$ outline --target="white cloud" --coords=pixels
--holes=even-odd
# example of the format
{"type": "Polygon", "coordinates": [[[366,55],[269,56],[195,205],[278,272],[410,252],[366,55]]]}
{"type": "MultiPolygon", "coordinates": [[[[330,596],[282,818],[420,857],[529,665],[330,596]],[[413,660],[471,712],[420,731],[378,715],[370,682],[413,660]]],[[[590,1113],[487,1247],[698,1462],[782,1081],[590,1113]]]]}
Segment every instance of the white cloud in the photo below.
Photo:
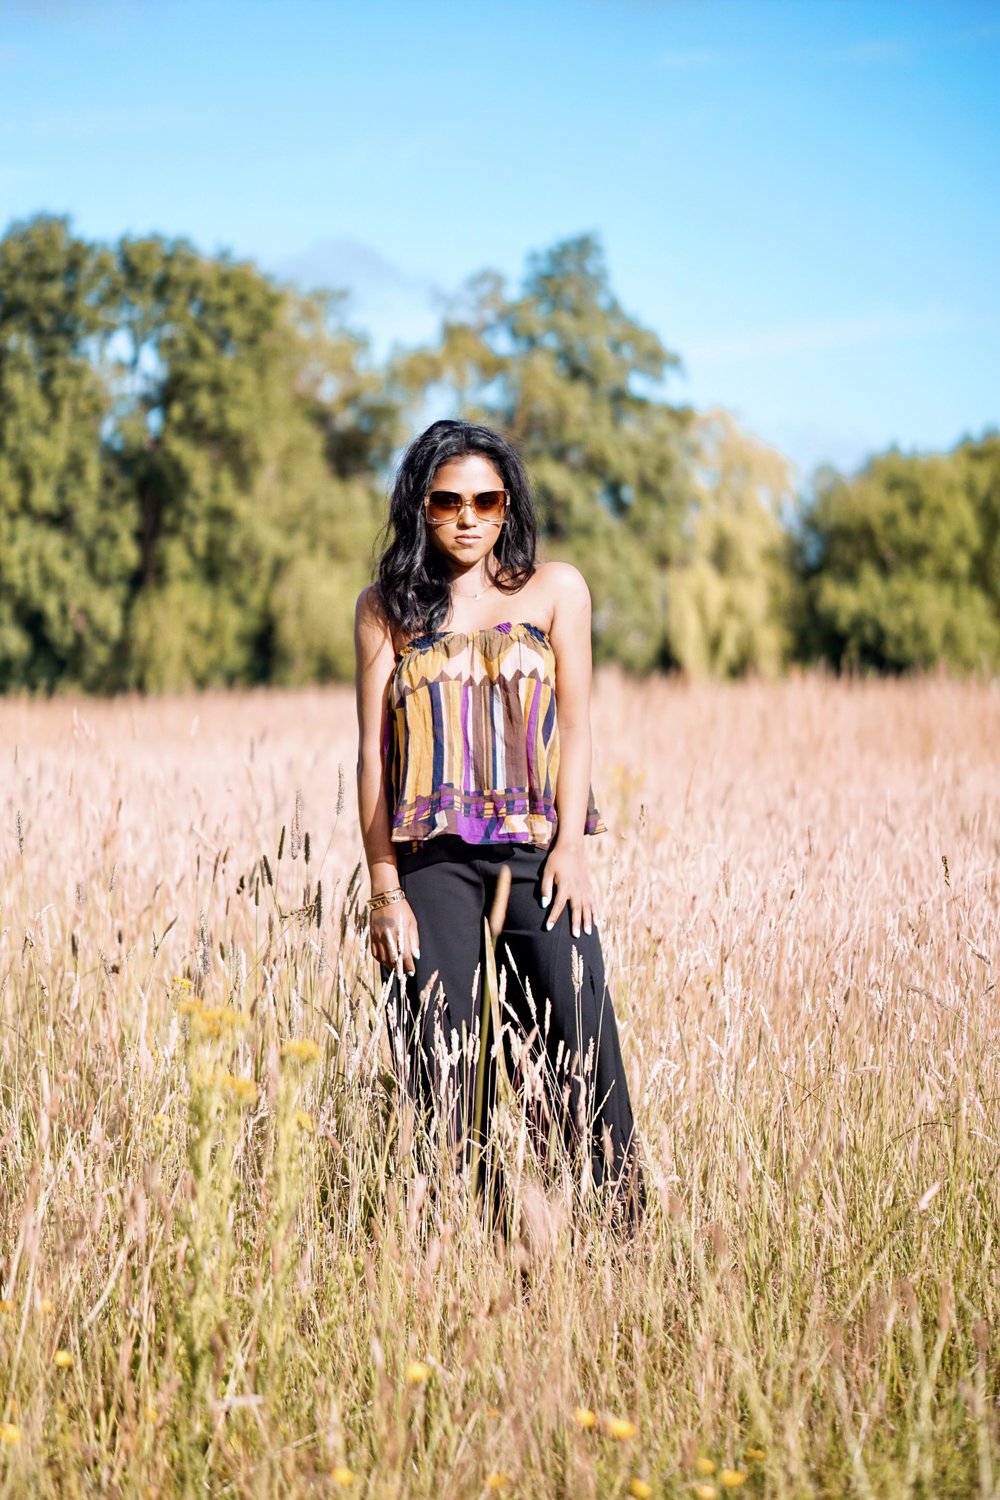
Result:
{"type": "Polygon", "coordinates": [[[40,55],[36,50],[16,44],[2,43],[0,47],[0,67],[17,67],[23,64],[40,60],[40,55]]]}
{"type": "Polygon", "coordinates": [[[283,259],[276,267],[279,273],[305,286],[320,284],[382,290],[390,289],[409,292],[429,289],[430,285],[391,262],[373,247],[350,236],[335,236],[318,240],[303,250],[283,259]]]}
{"type": "Polygon", "coordinates": [[[0,163],[0,191],[12,190],[20,187],[30,180],[32,173],[28,168],[19,166],[0,163]]]}
{"type": "Polygon", "coordinates": [[[788,419],[769,424],[766,437],[787,456],[793,467],[793,483],[800,487],[819,465],[830,464],[844,474],[858,470],[872,454],[885,448],[887,444],[879,441],[871,434],[858,429],[850,430],[788,419]]]}
{"type": "Polygon", "coordinates": [[[951,332],[972,327],[974,320],[957,308],[930,305],[910,312],[890,310],[870,315],[810,319],[782,326],[734,333],[715,338],[693,338],[685,342],[685,357],[690,367],[750,360],[777,359],[878,342],[886,342],[951,332]]]}
{"type": "Polygon", "coordinates": [[[864,64],[905,63],[913,60],[913,48],[911,42],[902,38],[891,38],[883,39],[872,38],[857,40],[842,48],[836,48],[816,55],[816,60],[822,61],[864,64]]]}
{"type": "Polygon", "coordinates": [[[182,106],[139,105],[105,106],[97,108],[47,112],[28,119],[22,126],[23,132],[39,139],[106,139],[148,132],[177,132],[198,126],[200,122],[190,110],[182,106]]]}
{"type": "Polygon", "coordinates": [[[28,21],[42,24],[68,22],[76,29],[95,24],[113,23],[119,21],[123,14],[140,12],[144,0],[3,0],[4,18],[9,21],[28,21]]]}
{"type": "MultiPolygon", "coordinates": [[[[842,64],[853,66],[871,66],[908,64],[914,61],[919,49],[910,37],[871,37],[855,39],[841,46],[814,48],[800,48],[789,44],[778,55],[781,62],[792,66],[842,64]]],[[[757,45],[732,50],[710,47],[671,50],[659,55],[656,62],[667,71],[685,71],[730,66],[744,67],[774,61],[775,55],[772,50],[757,45]]],[[[971,38],[969,32],[937,39],[932,46],[961,44],[971,38]]]]}
{"type": "Polygon", "coordinates": [[[412,344],[432,339],[439,329],[441,289],[429,278],[413,274],[384,257],[378,250],[348,235],[321,239],[301,251],[274,262],[274,273],[306,290],[323,287],[348,291],[348,320],[370,335],[375,353],[382,356],[394,342],[412,344]]]}
{"type": "Polygon", "coordinates": [[[665,69],[680,71],[717,65],[736,59],[716,49],[692,49],[672,51],[660,55],[658,62],[665,69]]]}

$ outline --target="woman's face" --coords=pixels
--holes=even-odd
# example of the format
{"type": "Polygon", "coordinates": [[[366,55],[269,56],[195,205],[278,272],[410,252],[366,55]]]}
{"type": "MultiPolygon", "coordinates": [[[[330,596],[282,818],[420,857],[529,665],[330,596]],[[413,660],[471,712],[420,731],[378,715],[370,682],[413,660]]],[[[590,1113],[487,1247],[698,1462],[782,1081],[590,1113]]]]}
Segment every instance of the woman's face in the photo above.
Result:
{"type": "Polygon", "coordinates": [[[489,459],[479,454],[469,454],[449,461],[439,466],[426,492],[447,492],[462,497],[464,503],[456,518],[439,524],[426,524],[431,543],[452,565],[454,572],[464,571],[480,563],[489,556],[499,539],[501,528],[495,521],[482,519],[470,502],[474,496],[504,490],[504,480],[489,459]]]}

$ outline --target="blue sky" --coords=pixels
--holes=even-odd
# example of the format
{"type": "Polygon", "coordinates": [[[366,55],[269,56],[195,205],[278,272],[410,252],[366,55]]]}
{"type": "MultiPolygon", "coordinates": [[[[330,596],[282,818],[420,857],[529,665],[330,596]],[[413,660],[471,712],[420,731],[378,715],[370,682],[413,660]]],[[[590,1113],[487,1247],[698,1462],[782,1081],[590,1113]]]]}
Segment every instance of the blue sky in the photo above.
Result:
{"type": "Polygon", "coordinates": [[[209,253],[226,247],[278,274],[352,290],[351,318],[372,333],[376,352],[433,336],[441,296],[487,265],[518,281],[528,253],[585,230],[600,235],[618,298],[683,359],[666,389],[675,400],[730,407],[749,430],[791,455],[802,478],[821,460],[851,468],[880,448],[941,449],[1000,420],[1000,4],[954,0],[484,0],[366,0],[0,0],[0,229],[39,210],[70,214],[77,231],[98,238],[153,231],[186,236],[209,253]]]}

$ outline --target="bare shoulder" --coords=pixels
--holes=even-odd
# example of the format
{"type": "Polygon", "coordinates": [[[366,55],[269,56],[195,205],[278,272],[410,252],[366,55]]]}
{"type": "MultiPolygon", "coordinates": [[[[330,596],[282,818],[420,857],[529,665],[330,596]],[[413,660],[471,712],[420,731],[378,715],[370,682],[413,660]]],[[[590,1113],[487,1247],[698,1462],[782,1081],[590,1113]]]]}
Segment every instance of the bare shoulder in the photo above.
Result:
{"type": "Polygon", "coordinates": [[[553,625],[567,619],[579,621],[581,616],[589,613],[591,600],[589,588],[583,575],[575,566],[566,562],[552,561],[539,564],[536,570],[551,606],[553,625]]]}
{"type": "Polygon", "coordinates": [[[378,585],[373,583],[363,588],[356,599],[355,618],[356,627],[361,631],[381,634],[389,631],[389,622],[378,585]]]}
{"type": "Polygon", "coordinates": [[[367,659],[392,649],[392,632],[390,622],[378,586],[374,583],[363,589],[358,596],[355,608],[355,639],[360,657],[367,659]]]}

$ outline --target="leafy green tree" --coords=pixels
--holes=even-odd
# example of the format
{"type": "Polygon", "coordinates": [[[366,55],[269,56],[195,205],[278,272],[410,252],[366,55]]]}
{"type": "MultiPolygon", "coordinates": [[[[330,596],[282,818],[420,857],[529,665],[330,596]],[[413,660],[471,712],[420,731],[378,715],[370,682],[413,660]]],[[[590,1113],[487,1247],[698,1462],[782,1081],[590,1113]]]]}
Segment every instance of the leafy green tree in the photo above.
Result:
{"type": "Polygon", "coordinates": [[[977,550],[973,576],[974,583],[992,603],[996,615],[1000,619],[1000,432],[993,430],[977,441],[968,439],[956,448],[955,455],[964,472],[964,483],[979,521],[980,545],[977,550]]]}
{"type": "Polygon", "coordinates": [[[804,589],[804,608],[801,632],[805,655],[848,666],[901,671],[942,663],[961,671],[1000,665],[1000,603],[996,573],[998,487],[996,437],[972,450],[961,446],[948,455],[906,456],[895,450],[874,459],[852,480],[826,469],[817,476],[814,496],[803,518],[798,550],[804,589]]]}
{"type": "Polygon", "coordinates": [[[427,403],[436,397],[469,418],[500,427],[519,448],[531,473],[538,501],[544,554],[575,562],[586,571],[593,595],[596,659],[616,658],[638,672],[672,662],[666,567],[682,553],[687,504],[686,449],[691,412],[664,402],[657,390],[678,360],[655,335],[626,314],[611,289],[598,240],[585,234],[531,258],[520,295],[509,297],[495,272],[473,277],[445,320],[439,346],[399,356],[391,372],[402,391],[427,403]]]}
{"type": "Polygon", "coordinates": [[[121,476],[139,500],[140,556],[131,621],[130,680],[147,689],[271,680],[296,681],[349,673],[350,604],[363,579],[379,513],[371,466],[384,459],[393,434],[392,415],[375,377],[361,368],[364,341],[332,325],[335,297],[303,297],[272,283],[251,264],[203,257],[184,241],[124,240],[118,250],[122,288],[116,441],[121,476]]]}
{"type": "Polygon", "coordinates": [[[672,646],[682,667],[694,675],[737,676],[751,670],[770,676],[783,669],[789,652],[789,551],[780,516],[791,503],[793,492],[789,463],[780,453],[744,433],[728,411],[714,410],[699,416],[693,426],[697,452],[692,468],[693,497],[689,521],[689,541],[685,559],[671,570],[669,595],[672,646]]]}
{"type": "Polygon", "coordinates": [[[351,674],[353,598],[365,580],[405,404],[424,420],[435,403],[502,428],[523,451],[538,494],[544,554],[578,562],[592,585],[597,660],[614,658],[637,672],[675,663],[694,673],[776,672],[788,657],[790,619],[803,656],[896,671],[943,662],[961,670],[1000,665],[1000,433],[960,444],[947,456],[881,455],[852,479],[822,470],[790,538],[782,523],[791,491],[785,460],[748,436],[721,410],[698,415],[662,398],[678,357],[624,311],[611,289],[598,241],[587,234],[532,257],[516,294],[492,271],[472,278],[449,310],[437,345],[397,355],[385,372],[375,368],[365,338],[344,326],[341,294],[280,287],[251,264],[202,256],[185,240],[125,239],[112,249],[74,237],[66,220],[45,215],[11,228],[0,243],[0,690],[169,688],[210,683],[303,682],[351,674]]]}
{"type": "Polygon", "coordinates": [[[100,374],[100,356],[114,329],[116,269],[109,251],[75,238],[64,218],[44,216],[11,227],[0,243],[0,692],[20,688],[47,691],[60,687],[95,689],[117,684],[130,578],[137,559],[134,501],[115,487],[102,446],[102,429],[109,418],[112,398],[100,374]]]}

